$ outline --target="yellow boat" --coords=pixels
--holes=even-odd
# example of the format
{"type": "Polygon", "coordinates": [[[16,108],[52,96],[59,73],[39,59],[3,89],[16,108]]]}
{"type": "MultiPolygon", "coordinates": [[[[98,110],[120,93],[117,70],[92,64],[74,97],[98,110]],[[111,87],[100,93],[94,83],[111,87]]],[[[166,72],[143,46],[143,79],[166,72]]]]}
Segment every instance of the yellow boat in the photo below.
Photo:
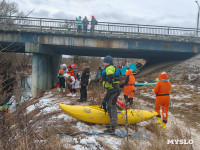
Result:
{"type": "MultiPolygon", "coordinates": [[[[110,118],[107,112],[106,114],[104,110],[98,106],[87,106],[75,105],[71,105],[59,104],[59,106],[64,112],[73,117],[79,120],[86,122],[98,124],[109,124],[110,122],[110,118]]],[[[139,110],[128,109],[127,112],[128,123],[131,124],[147,120],[154,117],[158,115],[155,111],[139,110]]],[[[125,110],[119,111],[118,109],[117,116],[117,124],[126,124],[126,112],[125,110]]]]}

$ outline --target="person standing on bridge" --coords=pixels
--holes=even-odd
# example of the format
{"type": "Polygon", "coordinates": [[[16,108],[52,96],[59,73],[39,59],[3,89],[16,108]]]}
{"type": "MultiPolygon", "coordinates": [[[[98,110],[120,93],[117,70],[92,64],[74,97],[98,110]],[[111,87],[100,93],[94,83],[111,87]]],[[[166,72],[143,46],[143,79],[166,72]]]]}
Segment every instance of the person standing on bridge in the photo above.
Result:
{"type": "Polygon", "coordinates": [[[119,86],[121,87],[119,88],[123,88],[124,86],[124,98],[127,104],[128,102],[131,106],[133,103],[133,98],[135,90],[135,86],[134,88],[135,82],[135,78],[131,69],[129,70],[127,70],[126,75],[125,73],[126,77],[125,82],[119,86]]]}
{"type": "Polygon", "coordinates": [[[171,85],[168,78],[168,74],[165,72],[161,72],[163,73],[160,73],[158,78],[159,80],[156,85],[154,89],[154,92],[156,95],[155,110],[158,114],[157,119],[157,123],[160,124],[161,124],[161,118],[160,111],[160,107],[162,107],[162,116],[163,124],[160,126],[164,129],[166,129],[166,125],[168,117],[168,112],[170,104],[170,95],[171,85]]]}
{"type": "Polygon", "coordinates": [[[88,66],[85,62],[82,66],[83,71],[81,77],[81,84],[80,95],[80,99],[77,101],[80,102],[87,101],[87,87],[89,82],[90,70],[89,66],[88,66]]]}
{"type": "Polygon", "coordinates": [[[85,17],[83,20],[83,33],[86,34],[87,34],[87,27],[89,23],[89,22],[86,16],[85,17]]]}
{"type": "Polygon", "coordinates": [[[108,110],[108,114],[110,118],[110,125],[108,129],[103,132],[107,133],[111,133],[115,132],[115,130],[117,122],[117,110],[116,105],[117,99],[120,94],[119,82],[120,78],[120,73],[119,69],[115,66],[113,65],[113,61],[112,57],[108,55],[108,56],[105,57],[103,61],[105,68],[102,72],[103,76],[102,74],[103,87],[105,88],[105,95],[104,99],[102,103],[102,106],[106,113],[108,110]]]}
{"type": "Polygon", "coordinates": [[[78,33],[81,33],[82,29],[82,23],[81,16],[79,16],[78,19],[76,17],[77,25],[78,29],[77,30],[78,33]]]}
{"type": "Polygon", "coordinates": [[[98,23],[94,16],[93,15],[91,21],[91,25],[90,32],[93,33],[94,33],[95,27],[95,25],[99,24],[98,23]]]}

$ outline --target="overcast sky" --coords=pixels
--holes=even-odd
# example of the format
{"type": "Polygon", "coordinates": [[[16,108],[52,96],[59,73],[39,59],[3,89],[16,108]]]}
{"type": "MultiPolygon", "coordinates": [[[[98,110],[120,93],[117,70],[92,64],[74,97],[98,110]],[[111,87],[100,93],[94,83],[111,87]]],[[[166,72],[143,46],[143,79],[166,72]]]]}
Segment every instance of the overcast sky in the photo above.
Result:
{"type": "Polygon", "coordinates": [[[137,24],[154,25],[158,25],[184,27],[189,27],[196,28],[198,7],[194,0],[9,0],[14,1],[18,3],[21,10],[27,13],[34,9],[30,16],[33,17],[58,18],[56,19],[75,19],[75,17],[79,15],[83,17],[86,16],[90,19],[93,14],[98,21],[109,22],[130,23],[137,24]]]}

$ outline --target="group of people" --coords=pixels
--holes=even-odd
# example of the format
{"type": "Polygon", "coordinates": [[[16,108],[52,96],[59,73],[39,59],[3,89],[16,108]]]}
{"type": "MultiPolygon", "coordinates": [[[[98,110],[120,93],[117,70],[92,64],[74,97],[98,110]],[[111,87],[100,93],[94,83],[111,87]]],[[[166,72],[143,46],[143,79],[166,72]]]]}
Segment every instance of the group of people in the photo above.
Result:
{"type": "MultiPolygon", "coordinates": [[[[88,28],[89,22],[86,16],[85,16],[83,20],[82,20],[80,15],[77,19],[76,17],[77,25],[77,32],[80,33],[82,32],[82,27],[83,29],[83,33],[86,34],[87,34],[87,30],[88,28]]],[[[90,33],[94,33],[95,27],[95,25],[99,24],[98,23],[94,16],[92,16],[91,22],[90,33]]]]}
{"type": "MultiPolygon", "coordinates": [[[[117,121],[117,100],[120,93],[120,88],[124,88],[124,98],[127,104],[133,105],[133,100],[135,89],[134,84],[135,86],[135,78],[132,70],[128,68],[125,75],[126,77],[124,83],[120,82],[121,80],[121,74],[119,68],[113,64],[113,59],[109,55],[104,58],[103,62],[105,69],[99,68],[99,72],[101,73],[102,83],[105,90],[105,94],[104,99],[102,103],[102,107],[108,114],[110,118],[110,124],[108,128],[103,132],[110,133],[115,132],[117,121]]],[[[168,117],[168,111],[170,103],[170,95],[171,85],[168,78],[168,74],[165,72],[159,73],[158,81],[154,89],[154,93],[156,94],[155,111],[158,113],[157,118],[157,123],[162,125],[160,126],[166,130],[166,126],[168,117]],[[162,106],[162,121],[161,116],[160,109],[162,106]]],[[[78,78],[78,71],[75,64],[68,67],[68,71],[65,65],[61,65],[59,72],[59,83],[60,85],[59,90],[60,92],[62,87],[65,93],[65,85],[67,80],[68,92],[71,91],[72,95],[68,94],[68,96],[76,96],[76,88],[75,83],[78,78]]],[[[86,64],[81,65],[83,70],[81,77],[81,81],[80,98],[77,102],[82,102],[87,101],[87,89],[90,72],[89,66],[86,64]]]]}
{"type": "Polygon", "coordinates": [[[67,96],[70,96],[75,97],[76,95],[77,90],[75,90],[79,88],[79,85],[81,85],[80,94],[81,95],[79,100],[77,101],[80,102],[87,101],[87,88],[89,79],[90,71],[89,66],[85,63],[81,65],[83,70],[81,76],[81,82],[79,82],[79,79],[78,68],[76,64],[69,65],[68,67],[64,64],[60,65],[60,69],[58,74],[59,82],[59,86],[58,91],[61,92],[66,92],[66,86],[68,87],[67,96]]]}
{"type": "MultiPolygon", "coordinates": [[[[106,113],[107,111],[110,118],[110,124],[107,130],[103,132],[110,133],[115,132],[115,130],[117,122],[117,106],[116,108],[117,99],[120,94],[120,88],[124,88],[124,98],[127,104],[129,103],[131,106],[133,103],[133,98],[135,90],[134,83],[135,85],[135,78],[131,69],[128,69],[126,73],[126,77],[125,82],[119,85],[119,78],[120,74],[118,71],[119,69],[113,64],[113,60],[111,56],[106,56],[103,61],[105,68],[102,72],[102,80],[103,86],[105,89],[105,96],[103,101],[102,104],[103,109],[104,109],[106,113]]],[[[168,116],[168,111],[170,103],[170,95],[171,85],[168,78],[168,74],[166,72],[162,72],[161,74],[160,72],[158,79],[159,79],[154,89],[154,93],[156,94],[155,111],[158,113],[157,118],[157,123],[160,124],[163,129],[166,129],[166,127],[168,116]],[[162,122],[161,120],[161,116],[160,109],[162,106],[162,122]]]]}

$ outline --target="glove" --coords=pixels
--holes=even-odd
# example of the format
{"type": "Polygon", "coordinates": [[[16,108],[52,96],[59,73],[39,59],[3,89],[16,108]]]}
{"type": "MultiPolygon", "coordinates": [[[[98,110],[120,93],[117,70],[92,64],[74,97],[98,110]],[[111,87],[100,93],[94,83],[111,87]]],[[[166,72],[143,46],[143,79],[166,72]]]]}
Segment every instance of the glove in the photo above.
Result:
{"type": "Polygon", "coordinates": [[[105,112],[107,112],[107,109],[106,102],[102,102],[102,106],[105,112]]]}

